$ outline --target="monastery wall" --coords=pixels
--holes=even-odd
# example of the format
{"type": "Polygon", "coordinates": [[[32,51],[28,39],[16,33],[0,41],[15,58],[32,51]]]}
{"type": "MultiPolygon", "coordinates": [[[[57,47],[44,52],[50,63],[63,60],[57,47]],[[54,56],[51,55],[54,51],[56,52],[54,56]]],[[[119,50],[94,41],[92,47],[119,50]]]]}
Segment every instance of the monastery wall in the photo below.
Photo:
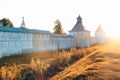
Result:
{"type": "Polygon", "coordinates": [[[96,37],[91,37],[90,44],[93,45],[97,44],[98,42],[96,37]]]}
{"type": "Polygon", "coordinates": [[[73,36],[67,35],[62,35],[58,34],[60,35],[56,34],[51,34],[50,39],[51,46],[56,50],[63,49],[67,49],[72,47],[76,45],[74,45],[74,40],[73,36]]]}
{"type": "Polygon", "coordinates": [[[15,54],[27,53],[32,52],[38,52],[43,51],[56,50],[67,49],[75,46],[78,47],[90,47],[90,46],[95,44],[98,43],[103,44],[105,42],[104,38],[104,34],[98,33],[96,33],[96,37],[90,37],[92,36],[88,35],[88,32],[84,32],[74,33],[73,31],[72,35],[70,32],[70,35],[60,34],[53,34],[48,31],[40,30],[29,29],[15,28],[6,27],[0,26],[0,56],[7,56],[15,54]]]}
{"type": "Polygon", "coordinates": [[[95,35],[97,40],[99,44],[104,44],[105,42],[105,34],[100,32],[96,32],[95,35]]]}
{"type": "Polygon", "coordinates": [[[36,52],[43,51],[54,50],[67,49],[74,46],[74,38],[72,36],[68,35],[64,35],[52,34],[48,31],[32,30],[18,31],[22,29],[17,28],[16,32],[14,29],[15,28],[7,28],[3,30],[0,29],[0,56],[8,56],[14,54],[26,53],[31,52],[36,52]],[[11,30],[6,31],[8,30],[6,29],[13,29],[13,31],[11,30]]]}
{"type": "Polygon", "coordinates": [[[97,43],[104,44],[105,42],[105,34],[101,26],[98,27],[95,33],[95,37],[91,37],[90,32],[91,31],[86,30],[83,25],[82,23],[82,19],[80,15],[77,17],[77,21],[75,25],[71,31],[69,31],[69,35],[61,34],[53,34],[48,31],[42,30],[29,29],[25,29],[26,27],[25,28],[24,16],[23,18],[21,26],[23,28],[13,28],[5,26],[0,26],[0,56],[8,56],[8,55],[24,53],[35,52],[45,51],[54,50],[67,49],[73,47],[73,46],[78,47],[89,47],[97,43]]]}
{"type": "Polygon", "coordinates": [[[14,54],[18,53],[16,54],[21,53],[22,53],[23,48],[24,49],[28,49],[32,48],[32,34],[31,33],[27,33],[13,32],[1,32],[0,30],[0,54],[4,55],[2,56],[10,55],[14,53],[14,54]]]}

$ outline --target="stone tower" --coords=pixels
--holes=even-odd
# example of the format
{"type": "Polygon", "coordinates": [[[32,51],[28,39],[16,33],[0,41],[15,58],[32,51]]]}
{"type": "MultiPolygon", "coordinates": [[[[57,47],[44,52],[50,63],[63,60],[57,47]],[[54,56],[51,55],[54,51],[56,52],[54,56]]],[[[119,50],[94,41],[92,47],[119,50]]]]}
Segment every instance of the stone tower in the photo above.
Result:
{"type": "Polygon", "coordinates": [[[74,36],[75,44],[76,47],[89,47],[90,45],[90,31],[86,30],[85,29],[82,23],[82,19],[80,15],[77,17],[77,21],[75,25],[71,31],[69,31],[69,35],[70,35],[74,36]]]}
{"type": "Polygon", "coordinates": [[[101,44],[104,44],[105,42],[105,33],[102,28],[101,25],[99,25],[95,33],[96,39],[97,37],[97,42],[101,44]]]}

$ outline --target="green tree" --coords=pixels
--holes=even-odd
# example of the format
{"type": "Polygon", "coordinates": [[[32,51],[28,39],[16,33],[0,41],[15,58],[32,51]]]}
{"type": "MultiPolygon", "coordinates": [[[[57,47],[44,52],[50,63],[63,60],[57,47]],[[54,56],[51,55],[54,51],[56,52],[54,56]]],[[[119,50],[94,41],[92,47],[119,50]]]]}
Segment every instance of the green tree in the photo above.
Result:
{"type": "Polygon", "coordinates": [[[7,18],[4,18],[0,20],[0,24],[1,26],[5,26],[14,27],[13,23],[7,18]]]}
{"type": "Polygon", "coordinates": [[[64,33],[62,27],[61,22],[58,20],[56,20],[55,23],[54,32],[52,33],[57,34],[63,34],[64,33]]]}

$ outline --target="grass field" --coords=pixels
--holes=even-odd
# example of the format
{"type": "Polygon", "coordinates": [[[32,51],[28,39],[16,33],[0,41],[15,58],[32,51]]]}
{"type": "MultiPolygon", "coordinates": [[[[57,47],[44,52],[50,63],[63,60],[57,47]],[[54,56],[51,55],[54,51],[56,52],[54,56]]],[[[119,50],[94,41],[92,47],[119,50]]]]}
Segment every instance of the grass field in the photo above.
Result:
{"type": "Polygon", "coordinates": [[[68,67],[74,63],[78,60],[84,57],[94,51],[101,47],[101,45],[95,45],[97,46],[93,46],[89,48],[81,48],[83,49],[72,48],[69,50],[54,51],[42,52],[27,54],[15,55],[7,57],[4,57],[0,58],[0,79],[5,80],[14,80],[12,79],[17,80],[28,80],[26,79],[33,80],[46,80],[50,79],[50,77],[54,76],[54,75],[63,70],[67,67],[68,67]]]}

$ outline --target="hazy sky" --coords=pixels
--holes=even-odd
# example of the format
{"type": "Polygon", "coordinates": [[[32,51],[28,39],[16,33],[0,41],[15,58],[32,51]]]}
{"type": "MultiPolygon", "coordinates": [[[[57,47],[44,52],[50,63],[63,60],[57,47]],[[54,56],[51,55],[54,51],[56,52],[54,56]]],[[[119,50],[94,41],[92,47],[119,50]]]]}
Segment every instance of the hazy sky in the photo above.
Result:
{"type": "Polygon", "coordinates": [[[52,31],[53,29],[55,20],[58,19],[61,21],[63,28],[65,32],[69,31],[72,29],[76,22],[76,18],[77,18],[79,14],[83,19],[83,24],[87,30],[94,31],[95,31],[99,24],[101,24],[103,28],[107,35],[116,35],[116,36],[120,35],[120,0],[0,0],[0,19],[4,18],[9,18],[13,23],[15,27],[19,27],[21,23],[22,18],[24,15],[26,26],[27,27],[31,29],[35,29],[46,30],[52,31]]]}

